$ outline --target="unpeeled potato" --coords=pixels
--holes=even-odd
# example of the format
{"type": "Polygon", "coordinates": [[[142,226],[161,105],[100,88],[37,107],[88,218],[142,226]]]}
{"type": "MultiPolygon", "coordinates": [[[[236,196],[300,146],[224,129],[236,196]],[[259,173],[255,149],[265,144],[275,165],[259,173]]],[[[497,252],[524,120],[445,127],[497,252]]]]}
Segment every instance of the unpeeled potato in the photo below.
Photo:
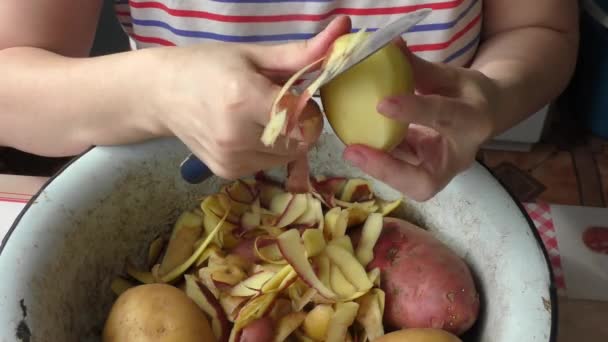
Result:
{"type": "Polygon", "coordinates": [[[374,342],[462,342],[462,340],[456,336],[442,329],[422,328],[413,328],[411,329],[405,329],[396,331],[382,336],[374,340],[374,342]]]}
{"type": "Polygon", "coordinates": [[[384,316],[384,321],[387,326],[398,328],[440,328],[459,336],[472,327],[478,318],[481,306],[479,293],[471,270],[465,260],[430,232],[405,220],[384,217],[382,230],[373,250],[373,260],[367,265],[368,269],[381,269],[381,288],[386,293],[384,316]]]}
{"type": "MultiPolygon", "coordinates": [[[[357,144],[363,144],[380,150],[389,151],[398,145],[406,135],[408,124],[402,123],[378,113],[376,109],[378,103],[388,96],[410,93],[414,90],[412,72],[408,59],[396,44],[389,44],[360,63],[331,81],[320,89],[321,99],[328,121],[337,135],[346,145],[357,144]]],[[[354,32],[341,37],[334,42],[333,49],[343,50],[354,36],[354,32]]]]}
{"type": "Polygon", "coordinates": [[[124,292],[115,302],[106,321],[103,333],[103,342],[217,342],[206,315],[184,292],[175,287],[165,284],[147,284],[134,287],[124,292]]]}

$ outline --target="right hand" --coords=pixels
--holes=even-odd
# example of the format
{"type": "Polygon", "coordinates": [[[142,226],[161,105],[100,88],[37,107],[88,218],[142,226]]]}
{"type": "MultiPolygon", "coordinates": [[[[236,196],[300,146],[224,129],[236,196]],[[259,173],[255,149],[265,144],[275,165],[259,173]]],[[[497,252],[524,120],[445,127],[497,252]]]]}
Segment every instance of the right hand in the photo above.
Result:
{"type": "Polygon", "coordinates": [[[162,135],[177,137],[218,176],[231,180],[269,168],[286,164],[306,152],[321,133],[323,123],[319,109],[311,99],[301,117],[318,117],[317,136],[302,138],[281,136],[271,148],[263,145],[260,138],[265,125],[269,121],[272,104],[281,88],[280,84],[300,69],[323,56],[336,38],[350,31],[350,20],[345,17],[335,18],[327,28],[313,38],[307,41],[276,45],[213,43],[182,47],[161,48],[156,51],[160,64],[156,71],[158,83],[152,85],[151,107],[146,107],[155,114],[162,135]]]}

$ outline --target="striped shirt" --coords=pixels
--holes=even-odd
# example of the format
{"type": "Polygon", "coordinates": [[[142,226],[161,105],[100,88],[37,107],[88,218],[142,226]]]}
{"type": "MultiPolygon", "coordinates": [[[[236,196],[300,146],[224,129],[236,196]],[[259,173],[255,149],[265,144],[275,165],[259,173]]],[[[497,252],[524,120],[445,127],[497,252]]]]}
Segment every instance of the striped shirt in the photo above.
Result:
{"type": "Polygon", "coordinates": [[[160,0],[156,1],[138,0],[114,0],[116,13],[122,25],[131,38],[133,47],[137,49],[161,45],[178,46],[209,41],[264,43],[279,43],[310,38],[320,31],[337,15],[347,15],[351,17],[354,32],[363,27],[374,30],[396,19],[401,15],[423,8],[433,8],[432,13],[403,36],[412,51],[427,60],[462,66],[470,62],[478,46],[481,28],[483,0],[160,0]]]}

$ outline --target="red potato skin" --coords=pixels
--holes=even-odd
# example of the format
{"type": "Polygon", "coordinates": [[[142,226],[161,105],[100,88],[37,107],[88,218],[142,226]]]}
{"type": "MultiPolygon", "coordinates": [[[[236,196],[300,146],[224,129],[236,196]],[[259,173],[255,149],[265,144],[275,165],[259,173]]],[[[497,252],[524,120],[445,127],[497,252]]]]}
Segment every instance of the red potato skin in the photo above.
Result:
{"type": "Polygon", "coordinates": [[[255,239],[248,239],[246,240],[241,240],[230,252],[231,254],[235,254],[252,263],[260,261],[259,258],[257,258],[254,247],[255,239]]]}
{"type": "Polygon", "coordinates": [[[245,327],[242,332],[240,337],[239,342],[253,342],[272,341],[274,334],[273,322],[271,318],[267,317],[263,317],[254,321],[245,327]]]}
{"type": "Polygon", "coordinates": [[[408,222],[392,218],[385,218],[382,232],[374,248],[374,258],[367,269],[379,267],[381,271],[381,286],[385,293],[385,323],[396,328],[441,328],[459,336],[472,327],[478,316],[480,304],[478,293],[467,263],[430,233],[408,222]]]}

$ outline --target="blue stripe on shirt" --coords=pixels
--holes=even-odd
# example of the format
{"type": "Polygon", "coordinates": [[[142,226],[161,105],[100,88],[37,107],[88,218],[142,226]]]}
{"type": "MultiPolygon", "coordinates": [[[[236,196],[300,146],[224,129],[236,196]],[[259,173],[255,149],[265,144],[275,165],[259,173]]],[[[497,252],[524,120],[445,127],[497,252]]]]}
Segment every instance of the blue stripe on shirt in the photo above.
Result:
{"type": "Polygon", "coordinates": [[[473,48],[480,40],[480,35],[478,34],[472,41],[468,43],[460,49],[456,51],[455,52],[444,59],[443,63],[448,63],[459,57],[463,55],[473,48]]]}
{"type": "MultiPolygon", "coordinates": [[[[156,20],[144,20],[133,18],[132,22],[134,25],[165,28],[176,35],[184,37],[194,38],[211,39],[221,41],[242,43],[265,42],[271,42],[290,40],[302,40],[309,39],[315,36],[317,33],[290,33],[270,35],[258,35],[240,36],[219,34],[203,31],[198,31],[186,30],[175,28],[168,24],[168,23],[156,20]]],[[[365,31],[370,32],[377,30],[377,28],[370,28],[365,31]]],[[[350,32],[356,32],[361,29],[352,28],[350,32]]]]}
{"type": "MultiPolygon", "coordinates": [[[[291,33],[268,35],[258,35],[242,36],[221,34],[204,31],[185,30],[176,28],[165,22],[157,20],[145,20],[133,18],[133,24],[136,25],[154,27],[160,27],[171,31],[173,34],[184,37],[210,39],[221,41],[234,42],[262,42],[266,41],[271,42],[289,40],[300,40],[312,38],[317,33],[291,33]]],[[[479,0],[472,0],[470,5],[456,18],[452,22],[432,24],[419,24],[410,29],[409,32],[423,32],[447,30],[453,27],[467,15],[479,0]]],[[[377,28],[368,28],[366,31],[372,32],[377,30],[377,28]]],[[[227,2],[236,0],[218,0],[227,2]]],[[[353,29],[352,32],[358,31],[358,29],[353,29]]]]}
{"type": "Polygon", "coordinates": [[[453,20],[450,22],[445,23],[427,24],[422,24],[416,25],[408,32],[421,32],[432,31],[445,30],[453,28],[459,22],[470,12],[479,0],[472,0],[470,5],[461,13],[453,20]]]}
{"type": "Polygon", "coordinates": [[[312,33],[293,33],[270,35],[256,35],[244,36],[226,35],[202,31],[196,31],[177,29],[164,22],[155,20],[144,20],[133,18],[132,23],[135,25],[144,26],[159,27],[164,28],[179,36],[185,37],[209,39],[230,42],[247,42],[249,43],[254,42],[273,41],[296,40],[301,40],[308,39],[316,35],[312,33]]]}

